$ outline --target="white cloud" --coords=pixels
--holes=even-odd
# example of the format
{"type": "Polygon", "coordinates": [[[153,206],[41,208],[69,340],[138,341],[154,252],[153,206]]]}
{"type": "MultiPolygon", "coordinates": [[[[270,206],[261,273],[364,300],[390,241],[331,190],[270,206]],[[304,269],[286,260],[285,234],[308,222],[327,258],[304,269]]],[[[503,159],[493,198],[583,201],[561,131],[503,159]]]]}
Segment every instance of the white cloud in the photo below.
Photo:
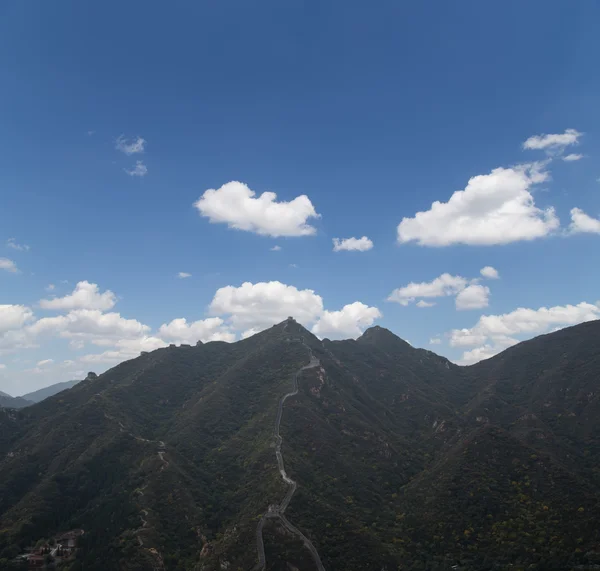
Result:
{"type": "Polygon", "coordinates": [[[202,216],[208,217],[211,223],[227,223],[230,228],[252,232],[273,237],[315,235],[316,229],[306,223],[308,219],[321,217],[316,212],[309,198],[305,195],[299,196],[289,202],[276,202],[277,196],[274,192],[265,192],[255,199],[256,193],[245,184],[237,181],[233,181],[223,185],[218,189],[208,189],[194,204],[202,216]]]}
{"type": "Polygon", "coordinates": [[[35,337],[42,335],[49,335],[78,340],[89,340],[98,345],[109,345],[120,339],[135,339],[148,335],[150,327],[134,319],[123,318],[118,312],[104,313],[96,309],[77,309],[71,311],[67,314],[54,317],[46,317],[38,320],[26,329],[26,333],[35,337]]]}
{"type": "Polygon", "coordinates": [[[571,162],[577,161],[585,157],[584,156],[583,154],[572,153],[562,157],[563,162],[564,161],[571,162]]]}
{"type": "Polygon", "coordinates": [[[537,309],[519,308],[509,313],[500,315],[487,315],[481,316],[475,326],[469,329],[455,329],[450,332],[450,345],[454,347],[479,346],[475,349],[464,354],[461,363],[467,363],[486,358],[518,342],[518,337],[527,338],[553,330],[600,318],[600,305],[583,302],[576,305],[557,306],[548,308],[544,307],[537,309]]]}
{"type": "Polygon", "coordinates": [[[245,339],[250,337],[260,332],[260,328],[251,328],[246,330],[241,333],[241,339],[245,339]]]}
{"type": "Polygon", "coordinates": [[[133,154],[143,153],[145,148],[146,140],[139,136],[131,140],[126,139],[123,134],[117,139],[115,148],[120,151],[129,156],[133,154]]]}
{"type": "Polygon", "coordinates": [[[374,244],[368,237],[364,236],[360,238],[356,238],[352,237],[344,239],[337,238],[333,238],[333,245],[334,243],[333,251],[367,251],[373,248],[374,244]]]}
{"type": "Polygon", "coordinates": [[[170,323],[161,325],[158,331],[158,336],[163,339],[178,343],[193,344],[199,340],[203,342],[216,341],[222,341],[233,342],[236,335],[225,327],[223,319],[216,317],[215,317],[188,323],[185,318],[174,319],[170,323]]]}
{"type": "Polygon", "coordinates": [[[376,319],[381,317],[381,313],[377,307],[370,307],[360,302],[354,302],[354,303],[346,305],[339,311],[324,311],[319,319],[312,329],[312,332],[319,337],[345,338],[350,337],[355,338],[361,335],[365,327],[370,327],[376,319]]]}
{"type": "Polygon", "coordinates": [[[458,364],[467,365],[475,363],[482,360],[487,359],[497,354],[504,349],[498,348],[494,348],[489,345],[485,345],[464,352],[461,358],[458,362],[458,364]]]}
{"type": "Polygon", "coordinates": [[[179,272],[177,275],[177,276],[179,279],[183,279],[191,277],[191,274],[186,272],[179,272]]]}
{"type": "Polygon", "coordinates": [[[456,295],[455,301],[456,309],[459,310],[478,309],[488,306],[489,302],[490,289],[486,286],[476,284],[472,284],[467,287],[456,295]]]}
{"type": "Polygon", "coordinates": [[[28,251],[30,250],[30,246],[25,244],[21,244],[17,243],[15,238],[9,238],[7,241],[6,246],[9,248],[20,251],[28,251]]]}
{"type": "Polygon", "coordinates": [[[534,150],[561,150],[568,146],[577,144],[582,133],[574,129],[567,129],[563,134],[545,134],[533,136],[527,139],[523,144],[523,149],[534,150]]]}
{"type": "Polygon", "coordinates": [[[22,305],[15,305],[5,304],[0,306],[0,336],[9,331],[22,328],[26,323],[32,320],[33,316],[33,312],[29,307],[22,305]]]}
{"type": "Polygon", "coordinates": [[[295,287],[276,281],[255,283],[245,282],[240,287],[228,286],[218,289],[210,305],[210,312],[214,315],[229,315],[228,321],[235,329],[264,328],[282,321],[290,316],[305,324],[313,323],[323,312],[323,299],[312,290],[299,290],[295,287]]]}
{"type": "Polygon", "coordinates": [[[0,270],[4,270],[13,273],[18,273],[18,269],[14,261],[11,260],[7,258],[4,258],[0,257],[0,270]]]}
{"type": "Polygon", "coordinates": [[[37,367],[41,367],[49,365],[54,363],[54,360],[52,359],[45,359],[43,360],[42,360],[37,363],[37,367]]]}
{"type": "Polygon", "coordinates": [[[99,354],[91,354],[85,355],[78,360],[82,363],[93,364],[114,364],[126,360],[138,357],[142,351],[149,352],[167,346],[165,341],[156,337],[148,336],[134,339],[125,339],[117,341],[115,348],[99,354]]]}
{"type": "Polygon", "coordinates": [[[486,266],[480,270],[480,274],[485,278],[490,279],[498,279],[499,277],[499,272],[494,268],[490,266],[486,266]]]}
{"type": "Polygon", "coordinates": [[[0,364],[0,370],[2,369],[6,369],[6,365],[1,363],[0,364]]]}
{"type": "Polygon", "coordinates": [[[61,310],[84,309],[95,309],[104,311],[112,308],[117,302],[116,296],[110,289],[101,294],[97,284],[84,281],[79,281],[72,293],[61,298],[47,299],[40,300],[40,307],[44,309],[61,310]]]}
{"type": "Polygon", "coordinates": [[[434,345],[438,345],[442,342],[440,338],[434,337],[435,338],[430,338],[429,343],[429,344],[434,345]]]}
{"type": "Polygon", "coordinates": [[[53,284],[48,284],[45,288],[46,291],[50,292],[54,291],[56,286],[53,284]]]}
{"type": "Polygon", "coordinates": [[[416,304],[417,307],[422,308],[426,308],[435,306],[437,304],[434,302],[429,302],[422,300],[421,300],[416,303],[416,304]]]}
{"type": "Polygon", "coordinates": [[[276,245],[269,249],[272,251],[281,251],[281,246],[277,245],[276,245]]]}
{"type": "Polygon", "coordinates": [[[144,164],[142,160],[138,160],[133,168],[129,169],[125,168],[124,170],[128,175],[133,176],[143,177],[147,174],[148,170],[147,166],[144,164]]]}
{"type": "Polygon", "coordinates": [[[600,220],[594,218],[588,215],[582,210],[578,208],[573,208],[570,212],[572,220],[568,230],[571,233],[596,233],[600,234],[600,220]]]}
{"type": "Polygon", "coordinates": [[[534,163],[511,168],[496,168],[488,174],[476,176],[470,179],[465,189],[454,192],[447,203],[435,201],[429,210],[416,213],[415,218],[403,218],[397,229],[399,243],[414,241],[423,246],[446,246],[454,244],[481,245],[505,244],[522,240],[530,240],[548,235],[559,227],[559,221],[552,208],[541,209],[535,206],[531,190],[532,185],[547,180],[548,176],[543,170],[543,163],[534,163]]]}
{"type": "Polygon", "coordinates": [[[444,273],[430,282],[423,282],[419,283],[411,282],[406,286],[396,289],[388,296],[387,301],[393,301],[405,306],[412,302],[417,298],[432,298],[455,295],[466,287],[469,281],[465,278],[460,276],[453,276],[447,273],[444,273]]]}

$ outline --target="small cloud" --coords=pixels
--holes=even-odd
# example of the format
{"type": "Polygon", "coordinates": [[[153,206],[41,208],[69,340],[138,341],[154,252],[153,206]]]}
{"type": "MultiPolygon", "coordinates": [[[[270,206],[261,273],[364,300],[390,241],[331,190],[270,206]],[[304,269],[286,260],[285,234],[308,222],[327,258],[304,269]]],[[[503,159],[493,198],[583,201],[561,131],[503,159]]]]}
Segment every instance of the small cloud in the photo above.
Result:
{"type": "Polygon", "coordinates": [[[185,272],[179,272],[177,275],[177,276],[179,279],[183,279],[188,278],[192,276],[192,274],[185,272]]]}
{"type": "Polygon", "coordinates": [[[130,140],[126,139],[123,134],[117,138],[117,139],[115,148],[120,151],[129,156],[133,154],[143,153],[145,148],[146,140],[139,136],[134,139],[130,140]]]}
{"type": "Polygon", "coordinates": [[[237,181],[232,181],[223,185],[218,189],[209,189],[194,203],[194,207],[200,212],[201,216],[206,217],[213,223],[226,223],[229,228],[251,232],[261,235],[274,237],[291,236],[310,236],[316,234],[317,229],[306,222],[311,218],[320,218],[309,198],[305,195],[301,195],[288,202],[284,201],[277,201],[277,194],[273,192],[264,192],[256,198],[256,193],[245,184],[237,181]]]}
{"type": "Polygon", "coordinates": [[[50,292],[54,291],[56,286],[53,284],[48,284],[45,288],[46,291],[50,292]]]}
{"type": "Polygon", "coordinates": [[[571,162],[581,160],[579,159],[585,158],[583,154],[572,153],[567,155],[563,157],[562,158],[563,161],[571,162]]]}
{"type": "Polygon", "coordinates": [[[272,251],[280,251],[282,249],[281,246],[277,245],[276,245],[269,249],[272,251]]]}
{"type": "Polygon", "coordinates": [[[462,310],[477,309],[487,307],[489,304],[490,289],[486,286],[479,285],[475,284],[476,285],[470,285],[460,292],[455,299],[455,305],[457,310],[462,310]]]}
{"type": "Polygon", "coordinates": [[[41,367],[49,365],[53,363],[55,361],[52,359],[44,359],[46,360],[42,360],[37,363],[37,367],[41,367]]]}
{"type": "Polygon", "coordinates": [[[422,308],[426,308],[435,306],[437,304],[434,302],[429,302],[422,300],[421,300],[416,303],[416,304],[417,307],[422,308]]]}
{"type": "Polygon", "coordinates": [[[87,133],[88,136],[91,136],[95,134],[97,132],[94,130],[88,130],[87,133]]]}
{"type": "Polygon", "coordinates": [[[429,344],[433,345],[437,345],[441,344],[441,339],[437,337],[436,337],[429,339],[429,344]]]}
{"type": "Polygon", "coordinates": [[[7,258],[0,258],[0,270],[4,270],[11,273],[18,273],[19,271],[15,263],[11,260],[7,258]]]}
{"type": "Polygon", "coordinates": [[[574,129],[567,129],[563,134],[545,134],[533,136],[527,139],[523,144],[523,149],[534,150],[542,150],[563,152],[561,151],[568,146],[577,144],[580,137],[584,134],[574,129]]]}
{"type": "Polygon", "coordinates": [[[360,238],[351,237],[346,239],[333,238],[333,245],[334,243],[333,252],[344,251],[367,251],[373,248],[374,244],[368,237],[364,236],[360,238]]]}
{"type": "Polygon", "coordinates": [[[135,166],[131,169],[123,169],[127,174],[131,176],[137,176],[142,177],[147,174],[148,170],[145,164],[141,160],[137,160],[135,166]]]}
{"type": "Polygon", "coordinates": [[[484,277],[490,279],[498,279],[499,277],[499,272],[494,268],[490,266],[486,266],[480,270],[480,274],[484,277]]]}
{"type": "Polygon", "coordinates": [[[298,268],[298,265],[294,263],[292,263],[288,265],[290,266],[288,267],[293,268],[298,268]]]}
{"type": "Polygon", "coordinates": [[[9,238],[7,241],[6,246],[9,248],[20,251],[28,251],[30,250],[30,246],[25,244],[21,244],[17,243],[15,238],[9,238]]]}
{"type": "Polygon", "coordinates": [[[593,233],[600,234],[600,219],[596,219],[586,214],[581,208],[574,208],[570,210],[571,218],[571,224],[569,225],[568,232],[572,234],[577,233],[593,233]]]}

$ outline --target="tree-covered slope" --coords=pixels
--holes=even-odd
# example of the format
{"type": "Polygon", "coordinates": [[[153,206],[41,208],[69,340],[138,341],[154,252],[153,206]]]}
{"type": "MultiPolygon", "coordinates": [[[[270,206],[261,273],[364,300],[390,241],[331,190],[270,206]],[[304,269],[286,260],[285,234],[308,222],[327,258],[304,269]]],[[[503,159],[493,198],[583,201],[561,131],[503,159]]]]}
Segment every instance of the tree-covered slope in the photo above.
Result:
{"type": "MultiPolygon", "coordinates": [[[[315,546],[327,571],[419,569],[534,569],[565,568],[593,563],[599,539],[594,523],[599,517],[597,384],[600,376],[600,323],[588,323],[524,343],[473,367],[459,367],[428,351],[415,349],[383,328],[372,328],[356,341],[320,341],[294,321],[288,321],[235,344],[219,342],[161,349],[122,364],[26,409],[0,412],[0,558],[62,530],[79,527],[87,530],[74,569],[251,570],[257,563],[256,529],[269,504],[279,504],[288,489],[276,464],[273,431],[279,400],[291,390],[293,375],[315,355],[320,365],[300,372],[298,394],[285,400],[280,430],[286,472],[298,485],[284,516],[315,546]]],[[[280,518],[269,518],[262,526],[267,570],[316,569],[312,556],[280,518]]]]}

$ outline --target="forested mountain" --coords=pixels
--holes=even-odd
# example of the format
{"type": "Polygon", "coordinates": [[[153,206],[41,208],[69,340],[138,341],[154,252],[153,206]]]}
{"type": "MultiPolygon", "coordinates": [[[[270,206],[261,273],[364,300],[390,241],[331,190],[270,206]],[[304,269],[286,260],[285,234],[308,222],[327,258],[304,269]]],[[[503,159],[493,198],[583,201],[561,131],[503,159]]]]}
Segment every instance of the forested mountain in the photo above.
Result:
{"type": "Polygon", "coordinates": [[[99,376],[92,374],[68,391],[18,411],[0,411],[0,556],[5,562],[26,545],[67,529],[86,529],[73,570],[243,570],[258,569],[257,528],[261,529],[267,570],[316,570],[317,566],[302,537],[317,550],[324,569],[331,571],[438,569],[567,569],[600,563],[600,483],[598,394],[600,377],[600,322],[590,322],[522,343],[493,358],[470,367],[459,367],[427,350],[415,349],[385,329],[373,327],[356,340],[320,341],[295,321],[287,321],[233,345],[219,342],[161,349],[121,364],[99,376]],[[280,430],[286,475],[298,484],[283,517],[274,517],[291,485],[283,480],[276,462],[274,428],[280,400],[285,394],[280,430]],[[298,370],[298,395],[292,391],[298,370]]]}

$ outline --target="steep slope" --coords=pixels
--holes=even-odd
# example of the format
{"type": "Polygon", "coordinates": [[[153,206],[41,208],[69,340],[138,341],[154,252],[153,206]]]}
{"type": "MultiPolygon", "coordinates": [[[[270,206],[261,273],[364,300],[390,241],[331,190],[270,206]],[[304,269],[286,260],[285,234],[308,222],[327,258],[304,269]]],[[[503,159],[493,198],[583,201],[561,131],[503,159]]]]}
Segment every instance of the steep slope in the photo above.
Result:
{"type": "Polygon", "coordinates": [[[357,340],[321,341],[294,321],[287,321],[233,345],[219,342],[161,349],[122,364],[28,408],[0,413],[0,559],[36,540],[73,527],[87,530],[74,569],[271,570],[317,570],[313,547],[326,570],[447,569],[458,564],[462,569],[559,568],[592,563],[600,548],[597,528],[598,512],[596,389],[600,367],[599,322],[586,324],[521,344],[490,360],[471,367],[459,367],[428,351],[416,349],[384,329],[375,326],[357,340]]]}
{"type": "Polygon", "coordinates": [[[22,398],[33,403],[41,402],[43,400],[60,392],[71,388],[80,382],[79,380],[73,380],[54,384],[44,388],[22,395],[22,398]]]}

